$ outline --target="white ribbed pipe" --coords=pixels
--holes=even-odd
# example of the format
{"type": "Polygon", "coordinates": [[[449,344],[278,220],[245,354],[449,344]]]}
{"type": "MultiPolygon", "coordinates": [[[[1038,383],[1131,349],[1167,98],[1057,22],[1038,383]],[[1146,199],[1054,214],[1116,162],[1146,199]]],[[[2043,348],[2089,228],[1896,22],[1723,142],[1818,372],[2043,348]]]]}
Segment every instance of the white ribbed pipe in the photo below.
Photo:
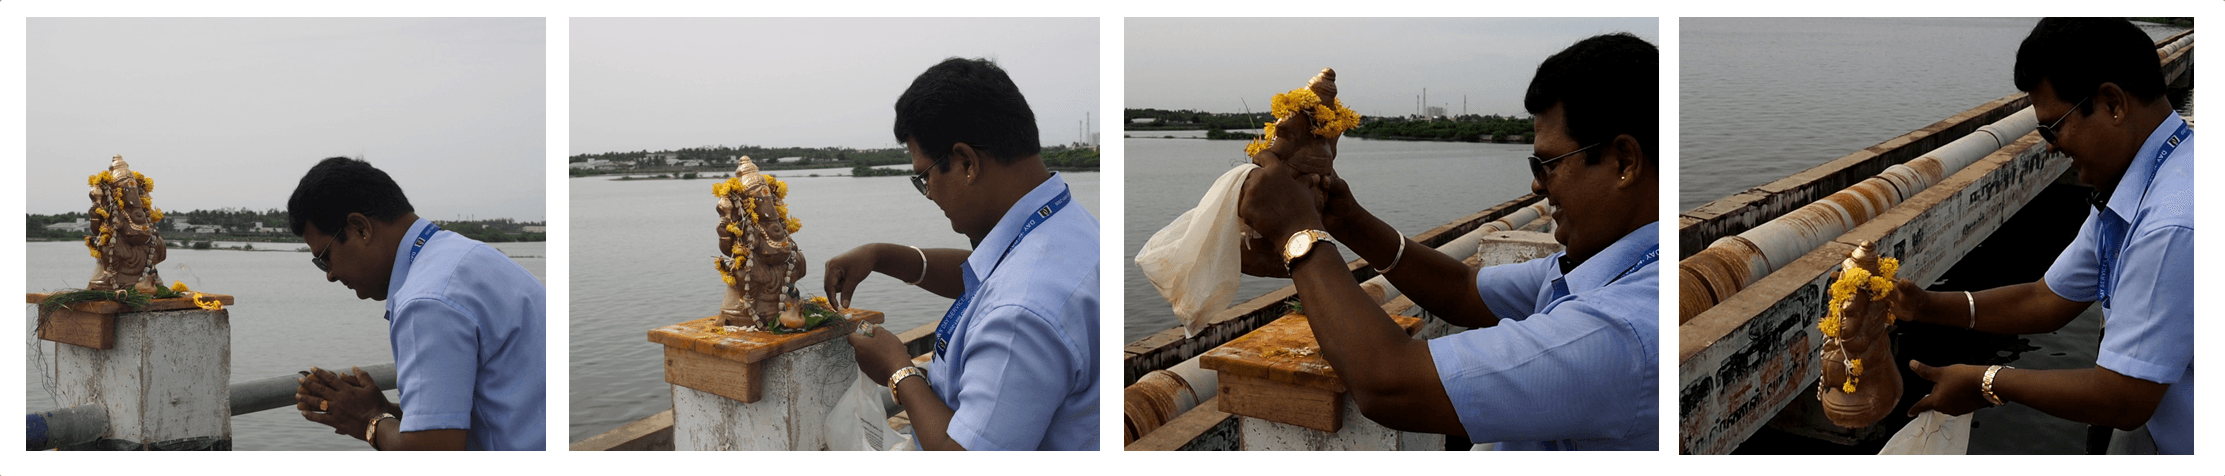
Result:
{"type": "Polygon", "coordinates": [[[2027,107],[1906,163],[1893,165],[1878,175],[1732,237],[1719,240],[1712,247],[1734,240],[1745,242],[1733,246],[1750,247],[1759,254],[1749,255],[1750,278],[1757,279],[1785,266],[1812,250],[1888,210],[1899,203],[2036,129],[2036,120],[2031,108],[2027,107]]]}

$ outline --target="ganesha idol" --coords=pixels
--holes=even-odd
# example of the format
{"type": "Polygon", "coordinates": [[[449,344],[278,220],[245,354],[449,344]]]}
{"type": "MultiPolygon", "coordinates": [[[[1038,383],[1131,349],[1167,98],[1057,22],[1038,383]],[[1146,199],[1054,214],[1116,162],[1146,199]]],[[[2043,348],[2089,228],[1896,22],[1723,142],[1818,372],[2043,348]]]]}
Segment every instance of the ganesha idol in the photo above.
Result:
{"type": "Polygon", "coordinates": [[[762,174],[749,157],[742,157],[733,178],[713,185],[714,193],[719,199],[715,208],[720,218],[716,230],[721,256],[715,264],[727,288],[717,323],[721,326],[752,327],[763,330],[806,328],[806,322],[795,285],[807,272],[806,262],[791,235],[800,229],[800,221],[789,216],[786,204],[787,184],[775,177],[762,174]]]}
{"type": "Polygon", "coordinates": [[[1885,298],[1895,290],[1893,278],[1899,267],[1897,259],[1877,257],[1874,242],[1863,241],[1842,263],[1842,270],[1831,285],[1827,314],[1819,325],[1824,341],[1820,355],[1822,370],[1818,392],[1825,415],[1835,424],[1848,428],[1865,428],[1888,416],[1900,399],[1902,388],[1901,378],[1890,349],[1889,331],[1894,319],[1885,298]]]}

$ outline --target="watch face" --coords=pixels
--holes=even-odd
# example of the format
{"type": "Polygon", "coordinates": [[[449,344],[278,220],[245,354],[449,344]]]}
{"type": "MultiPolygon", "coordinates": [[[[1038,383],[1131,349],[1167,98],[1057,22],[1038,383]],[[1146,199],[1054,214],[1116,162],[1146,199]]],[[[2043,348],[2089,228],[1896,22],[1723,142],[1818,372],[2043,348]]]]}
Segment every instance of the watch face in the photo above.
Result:
{"type": "Polygon", "coordinates": [[[1285,261],[1290,261],[1304,255],[1309,251],[1314,241],[1314,237],[1309,234],[1301,233],[1293,235],[1286,245],[1285,256],[1285,261]]]}

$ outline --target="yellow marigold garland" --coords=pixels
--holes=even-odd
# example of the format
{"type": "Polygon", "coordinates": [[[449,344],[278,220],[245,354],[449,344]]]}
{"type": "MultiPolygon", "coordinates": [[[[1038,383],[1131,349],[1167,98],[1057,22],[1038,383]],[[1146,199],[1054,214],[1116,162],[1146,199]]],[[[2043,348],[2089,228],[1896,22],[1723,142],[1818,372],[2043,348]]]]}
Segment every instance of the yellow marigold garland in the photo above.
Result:
{"type": "Polygon", "coordinates": [[[139,182],[143,193],[151,192],[154,187],[152,180],[141,173],[137,171],[133,171],[133,175],[139,182]]]}
{"type": "Polygon", "coordinates": [[[732,186],[727,182],[723,181],[721,182],[714,183],[713,187],[714,197],[724,198],[732,192],[732,186]]]}
{"type": "Polygon", "coordinates": [[[196,306],[206,310],[223,310],[223,304],[219,301],[213,298],[205,301],[201,299],[207,295],[200,293],[194,293],[192,300],[196,306]]]}
{"type": "Polygon", "coordinates": [[[1342,104],[1340,100],[1333,100],[1326,104],[1310,88],[1303,87],[1273,96],[1271,102],[1271,113],[1277,121],[1267,123],[1263,128],[1263,136],[1246,145],[1246,155],[1256,155],[1270,146],[1275,136],[1275,123],[1293,114],[1304,113],[1310,114],[1313,134],[1320,137],[1334,137],[1358,125],[1361,119],[1361,115],[1342,104]]]}

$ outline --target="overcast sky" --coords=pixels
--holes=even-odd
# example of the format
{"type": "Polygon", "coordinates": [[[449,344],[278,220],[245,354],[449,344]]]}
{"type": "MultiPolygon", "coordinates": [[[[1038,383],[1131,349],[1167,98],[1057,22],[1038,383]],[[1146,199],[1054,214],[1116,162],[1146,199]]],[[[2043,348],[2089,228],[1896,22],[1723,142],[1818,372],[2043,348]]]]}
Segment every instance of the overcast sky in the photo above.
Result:
{"type": "Polygon", "coordinates": [[[33,18],[28,20],[28,213],[83,212],[89,205],[85,177],[104,169],[115,154],[156,181],[155,206],[174,211],[223,208],[280,209],[308,168],[323,157],[359,155],[396,179],[422,217],[437,219],[502,217],[530,221],[545,220],[546,145],[544,20],[537,18],[387,19],[229,19],[33,18]]]}
{"type": "Polygon", "coordinates": [[[1099,19],[792,19],[636,19],[574,18],[571,27],[571,154],[666,149],[714,145],[881,148],[902,147],[892,136],[894,101],[920,72],[948,57],[985,57],[997,61],[1013,79],[1033,109],[1044,145],[1077,142],[1085,112],[1102,124],[1099,112],[1099,19]]]}
{"type": "Polygon", "coordinates": [[[1251,111],[1266,112],[1271,95],[1300,87],[1323,66],[1337,69],[1341,101],[1367,117],[1414,114],[1417,96],[1427,87],[1428,105],[1444,106],[1449,114],[1461,114],[1464,94],[1468,113],[1525,116],[1520,100],[1541,60],[1584,38],[1600,34],[1626,31],[1659,45],[1659,21],[1654,18],[1590,18],[1568,19],[1504,18],[1292,18],[1270,19],[1222,18],[1126,18],[1124,107],[1241,112],[1248,100],[1251,111]]]}

